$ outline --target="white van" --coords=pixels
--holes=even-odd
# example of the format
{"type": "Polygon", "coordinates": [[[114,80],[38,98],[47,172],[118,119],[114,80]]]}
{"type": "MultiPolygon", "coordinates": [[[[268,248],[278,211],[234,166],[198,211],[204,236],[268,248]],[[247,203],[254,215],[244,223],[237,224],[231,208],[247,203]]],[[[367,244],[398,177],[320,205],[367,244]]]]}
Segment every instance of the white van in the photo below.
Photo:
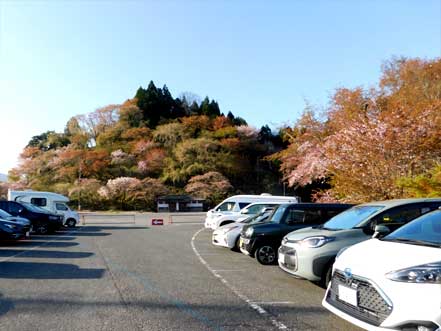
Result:
{"type": "Polygon", "coordinates": [[[299,203],[299,198],[292,196],[274,196],[268,193],[264,193],[260,195],[238,195],[232,196],[226,199],[212,209],[208,211],[206,216],[205,223],[205,228],[212,228],[217,218],[226,215],[234,215],[239,214],[241,210],[247,206],[252,203],[261,202],[288,203],[299,203]]]}
{"type": "Polygon", "coordinates": [[[63,225],[70,227],[75,227],[75,225],[79,223],[79,214],[68,207],[67,202],[69,202],[69,199],[63,195],[51,192],[34,191],[30,190],[22,191],[18,191],[8,190],[8,201],[27,202],[54,213],[59,214],[64,216],[63,225]]]}

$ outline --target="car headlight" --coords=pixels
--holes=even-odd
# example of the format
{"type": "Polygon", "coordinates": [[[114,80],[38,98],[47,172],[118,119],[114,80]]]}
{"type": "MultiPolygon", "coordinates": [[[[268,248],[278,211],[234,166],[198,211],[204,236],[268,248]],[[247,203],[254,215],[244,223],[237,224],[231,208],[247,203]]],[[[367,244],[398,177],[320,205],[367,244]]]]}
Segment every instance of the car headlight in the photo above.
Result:
{"type": "Polygon", "coordinates": [[[314,236],[312,237],[308,237],[298,242],[302,245],[302,246],[310,248],[317,248],[322,246],[329,242],[334,240],[336,238],[331,237],[321,236],[314,236]]]}
{"type": "Polygon", "coordinates": [[[14,225],[8,224],[4,224],[7,228],[11,229],[15,229],[17,227],[14,225]]]}
{"type": "Polygon", "coordinates": [[[413,283],[422,283],[437,284],[441,284],[441,261],[439,262],[429,263],[427,264],[416,266],[411,267],[390,272],[386,274],[386,277],[391,280],[395,281],[413,283]]]}
{"type": "Polygon", "coordinates": [[[246,238],[247,237],[251,237],[254,231],[254,229],[252,228],[248,228],[245,233],[246,238]]]}

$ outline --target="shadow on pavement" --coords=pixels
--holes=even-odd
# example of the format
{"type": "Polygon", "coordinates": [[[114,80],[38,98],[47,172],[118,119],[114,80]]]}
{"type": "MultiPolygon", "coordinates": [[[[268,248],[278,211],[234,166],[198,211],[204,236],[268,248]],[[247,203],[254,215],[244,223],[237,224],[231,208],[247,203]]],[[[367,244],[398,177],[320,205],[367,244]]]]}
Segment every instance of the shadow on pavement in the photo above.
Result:
{"type": "Polygon", "coordinates": [[[44,263],[22,262],[10,262],[6,261],[4,262],[0,262],[0,278],[9,279],[97,279],[103,277],[105,269],[83,269],[73,264],[55,263],[44,263]]]}
{"type": "Polygon", "coordinates": [[[35,250],[31,250],[9,249],[0,249],[0,257],[11,257],[20,254],[20,256],[28,258],[54,258],[67,259],[86,258],[94,255],[94,253],[86,252],[73,252],[57,251],[35,250]]]}
{"type": "Polygon", "coordinates": [[[50,241],[46,241],[34,240],[30,239],[32,240],[25,240],[6,242],[0,242],[0,247],[9,247],[13,246],[15,247],[19,246],[24,247],[33,247],[37,246],[52,247],[58,247],[60,248],[71,247],[79,245],[80,244],[76,242],[72,242],[50,241]]]}
{"type": "Polygon", "coordinates": [[[0,316],[1,316],[5,314],[9,311],[14,308],[14,305],[11,300],[5,299],[3,295],[0,292],[0,316]]]}

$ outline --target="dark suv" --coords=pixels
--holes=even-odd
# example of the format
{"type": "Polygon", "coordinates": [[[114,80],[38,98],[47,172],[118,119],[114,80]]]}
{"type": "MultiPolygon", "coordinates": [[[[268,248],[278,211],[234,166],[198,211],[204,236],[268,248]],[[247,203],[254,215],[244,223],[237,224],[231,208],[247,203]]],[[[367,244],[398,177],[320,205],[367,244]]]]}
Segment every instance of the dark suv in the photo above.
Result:
{"type": "Polygon", "coordinates": [[[243,228],[240,239],[240,250],[245,254],[256,258],[259,263],[266,265],[271,264],[275,264],[277,260],[277,251],[284,236],[293,231],[307,227],[316,226],[322,224],[339,213],[354,206],[350,204],[309,203],[298,203],[281,205],[274,211],[269,222],[262,224],[248,225],[243,228]]]}
{"type": "Polygon", "coordinates": [[[55,231],[62,227],[63,223],[63,216],[55,214],[50,213],[45,210],[31,204],[23,202],[8,201],[4,200],[0,200],[0,208],[12,215],[21,217],[26,218],[31,222],[33,230],[40,234],[44,234],[55,231]]]}

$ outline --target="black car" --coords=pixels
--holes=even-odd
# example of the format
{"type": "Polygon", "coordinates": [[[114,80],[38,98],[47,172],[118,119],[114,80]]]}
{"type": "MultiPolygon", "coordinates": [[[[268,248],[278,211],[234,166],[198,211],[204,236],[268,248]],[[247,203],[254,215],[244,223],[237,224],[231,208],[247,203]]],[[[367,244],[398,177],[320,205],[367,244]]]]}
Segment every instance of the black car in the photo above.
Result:
{"type": "Polygon", "coordinates": [[[265,265],[274,264],[277,260],[277,251],[284,236],[293,231],[303,228],[317,226],[325,222],[339,213],[353,206],[349,204],[311,203],[298,203],[281,205],[273,212],[270,221],[263,224],[245,225],[241,233],[240,242],[240,250],[245,254],[256,258],[258,262],[265,265]]]}
{"type": "Polygon", "coordinates": [[[15,240],[23,238],[29,235],[30,230],[31,226],[29,221],[24,221],[20,220],[16,221],[7,220],[0,218],[0,240],[15,240]]]}
{"type": "Polygon", "coordinates": [[[31,204],[24,202],[20,202],[1,200],[0,203],[0,208],[12,215],[21,217],[29,219],[32,225],[32,230],[40,234],[44,234],[48,233],[53,232],[59,229],[63,226],[63,216],[50,213],[45,210],[31,204]]]}

